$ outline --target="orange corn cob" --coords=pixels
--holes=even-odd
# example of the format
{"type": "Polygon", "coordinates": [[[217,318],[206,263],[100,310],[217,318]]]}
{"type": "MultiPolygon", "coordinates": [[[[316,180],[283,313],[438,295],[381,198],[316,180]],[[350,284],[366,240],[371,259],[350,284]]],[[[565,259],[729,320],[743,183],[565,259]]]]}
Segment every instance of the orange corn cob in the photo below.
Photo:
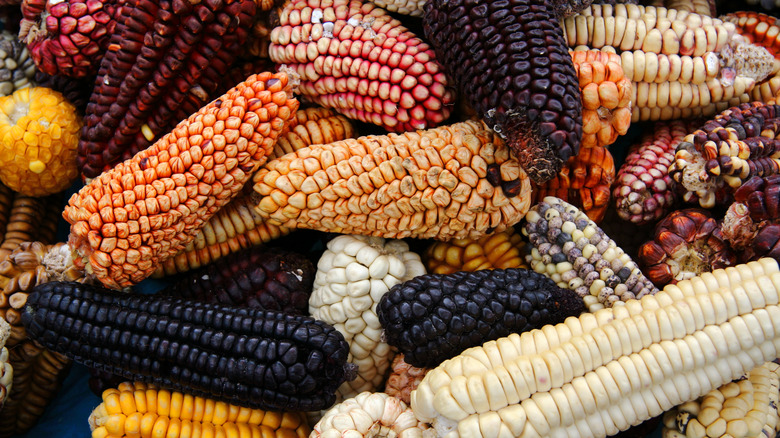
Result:
{"type": "Polygon", "coordinates": [[[0,180],[15,191],[32,196],[43,196],[61,191],[69,187],[78,177],[76,158],[76,152],[81,124],[81,119],[75,107],[58,92],[45,87],[34,87],[19,89],[11,95],[0,98],[0,180]]]}
{"type": "Polygon", "coordinates": [[[582,149],[579,154],[570,158],[555,178],[541,185],[534,185],[534,197],[537,202],[548,196],[554,196],[580,208],[594,223],[599,223],[604,217],[610,198],[610,187],[615,179],[616,171],[613,158],[605,147],[582,149]]]}
{"type": "MultiPolygon", "coordinates": [[[[165,260],[152,275],[157,278],[198,268],[236,251],[267,242],[290,233],[292,229],[269,224],[253,209],[259,198],[248,185],[236,198],[218,212],[186,247],[172,258],[165,260]]],[[[269,158],[270,160],[313,144],[334,142],[354,136],[354,127],[346,118],[329,109],[321,108],[305,108],[297,111],[286,132],[279,137],[269,158]]]]}
{"type": "Polygon", "coordinates": [[[442,240],[470,237],[476,239],[495,231],[501,231],[520,221],[530,207],[530,180],[498,136],[481,122],[469,121],[429,130],[379,136],[366,136],[302,149],[269,162],[254,175],[254,190],[262,196],[257,206],[257,212],[271,224],[348,234],[364,234],[390,238],[416,237],[442,240]]]}
{"type": "Polygon", "coordinates": [[[461,271],[474,271],[486,269],[529,268],[524,259],[524,248],[525,244],[520,234],[515,232],[514,228],[509,228],[504,231],[485,236],[479,239],[454,239],[447,242],[435,242],[424,252],[423,259],[428,273],[446,275],[461,271]]]}
{"type": "Polygon", "coordinates": [[[158,264],[174,255],[194,239],[201,227],[222,207],[235,197],[257,167],[264,163],[277,138],[297,109],[299,103],[293,98],[285,73],[263,73],[252,76],[177,125],[175,129],[147,149],[99,176],[71,197],[62,215],[71,225],[69,243],[75,253],[74,264],[97,277],[104,285],[115,288],[129,286],[151,275],[158,264]]]}
{"type": "Polygon", "coordinates": [[[309,436],[310,429],[302,412],[279,412],[251,409],[178,392],[159,389],[151,384],[124,382],[117,387],[108,389],[102,393],[102,403],[96,407],[89,418],[92,438],[169,437],[205,437],[244,438],[255,437],[304,438],[309,436]]]}
{"type": "Polygon", "coordinates": [[[632,112],[631,99],[633,91],[632,81],[624,75],[620,56],[616,54],[594,50],[585,51],[570,51],[579,80],[579,85],[582,92],[583,114],[583,135],[581,144],[582,148],[607,146],[615,142],[618,136],[626,133],[631,122],[632,112]]]}

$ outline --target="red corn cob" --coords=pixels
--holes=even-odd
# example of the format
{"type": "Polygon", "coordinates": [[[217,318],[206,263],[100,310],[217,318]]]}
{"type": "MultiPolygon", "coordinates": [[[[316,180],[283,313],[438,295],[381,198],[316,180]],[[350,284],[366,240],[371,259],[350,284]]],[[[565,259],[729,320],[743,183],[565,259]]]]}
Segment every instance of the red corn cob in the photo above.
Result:
{"type": "Polygon", "coordinates": [[[762,257],[771,257],[780,261],[780,175],[775,175],[766,178],[754,177],[745,182],[734,194],[735,200],[729,207],[723,221],[723,236],[738,253],[741,261],[745,262],[758,259],[762,257]]]}

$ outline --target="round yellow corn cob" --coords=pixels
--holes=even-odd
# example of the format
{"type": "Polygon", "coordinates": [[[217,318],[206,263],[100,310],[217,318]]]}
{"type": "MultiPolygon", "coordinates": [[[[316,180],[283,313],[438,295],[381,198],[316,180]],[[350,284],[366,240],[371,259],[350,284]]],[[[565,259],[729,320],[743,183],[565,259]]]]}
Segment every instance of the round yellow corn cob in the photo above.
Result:
{"type": "Polygon", "coordinates": [[[0,181],[17,192],[31,196],[43,196],[61,191],[69,187],[78,178],[78,170],[76,160],[76,150],[82,122],[75,107],[58,92],[44,87],[28,87],[16,91],[11,95],[0,98],[0,181]]]}
{"type": "Polygon", "coordinates": [[[307,228],[346,234],[365,234],[389,238],[417,237],[443,240],[468,237],[477,239],[490,232],[503,230],[520,221],[530,206],[530,180],[498,136],[481,122],[469,121],[424,131],[362,137],[323,145],[315,145],[270,161],[254,175],[254,190],[262,196],[257,206],[258,213],[270,223],[281,226],[307,228]]]}
{"type": "Polygon", "coordinates": [[[241,438],[266,437],[293,437],[304,438],[309,435],[310,429],[302,413],[294,412],[277,412],[251,409],[178,392],[159,389],[151,384],[124,382],[117,387],[108,389],[102,393],[102,403],[97,406],[89,417],[92,438],[175,437],[205,438],[210,437],[241,438]]]}
{"type": "Polygon", "coordinates": [[[194,239],[202,226],[222,207],[238,194],[245,183],[271,152],[275,141],[297,109],[299,103],[293,98],[286,74],[263,73],[252,76],[177,125],[175,129],[147,149],[99,176],[71,197],[62,215],[71,225],[69,243],[75,253],[74,263],[96,277],[107,287],[119,288],[138,283],[153,273],[159,263],[173,256],[194,239]]]}
{"type": "Polygon", "coordinates": [[[435,242],[430,245],[423,255],[423,260],[429,273],[436,274],[450,274],[461,271],[475,271],[485,269],[529,268],[524,260],[523,253],[525,245],[521,235],[511,227],[504,231],[491,234],[478,239],[455,239],[445,242],[435,242]]]}

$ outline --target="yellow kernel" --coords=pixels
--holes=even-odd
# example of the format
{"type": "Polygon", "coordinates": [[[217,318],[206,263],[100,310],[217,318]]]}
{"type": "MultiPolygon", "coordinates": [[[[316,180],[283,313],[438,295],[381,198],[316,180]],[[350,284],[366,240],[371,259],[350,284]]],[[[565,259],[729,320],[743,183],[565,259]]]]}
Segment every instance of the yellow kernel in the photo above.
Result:
{"type": "Polygon", "coordinates": [[[46,168],[46,164],[43,162],[39,160],[34,160],[29,163],[29,170],[37,174],[39,174],[43,172],[46,168]]]}

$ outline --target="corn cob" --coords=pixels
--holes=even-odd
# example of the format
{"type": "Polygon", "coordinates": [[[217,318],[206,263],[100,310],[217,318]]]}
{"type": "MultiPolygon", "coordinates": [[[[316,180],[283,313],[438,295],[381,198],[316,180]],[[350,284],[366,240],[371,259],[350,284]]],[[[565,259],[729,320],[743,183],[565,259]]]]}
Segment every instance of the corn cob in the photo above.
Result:
{"type": "Polygon", "coordinates": [[[1,409],[12,390],[13,378],[13,367],[9,359],[9,350],[5,345],[11,333],[11,327],[6,321],[0,318],[0,409],[1,409]]]}
{"type": "Polygon", "coordinates": [[[698,202],[703,208],[711,208],[715,205],[729,202],[732,192],[752,176],[768,176],[780,173],[780,142],[774,138],[780,135],[780,124],[776,119],[780,113],[780,106],[758,102],[753,102],[728,109],[704,124],[701,128],[686,136],[683,142],[679,143],[676,149],[674,162],[669,166],[669,175],[679,186],[684,193],[683,200],[687,202],[698,202]]]}
{"type": "Polygon", "coordinates": [[[404,354],[404,360],[415,367],[433,367],[469,348],[497,338],[560,322],[569,316],[576,316],[584,310],[583,301],[572,292],[558,287],[548,278],[532,271],[511,268],[470,272],[459,272],[448,275],[430,274],[420,276],[393,287],[382,298],[377,308],[377,313],[388,343],[404,354]]]}
{"type": "Polygon", "coordinates": [[[760,5],[764,9],[769,10],[780,7],[780,1],[776,0],[746,0],[746,3],[750,5],[760,5]]]}
{"type": "MultiPolygon", "coordinates": [[[[12,211],[12,207],[15,197],[15,193],[9,188],[1,183],[0,184],[0,243],[5,239],[5,235],[12,211]]],[[[1,256],[0,260],[2,260],[1,256]]]]}
{"type": "Polygon", "coordinates": [[[252,408],[288,410],[314,410],[326,408],[335,402],[335,389],[350,376],[353,367],[346,363],[348,348],[343,336],[330,325],[306,316],[289,315],[278,312],[202,303],[167,297],[155,297],[120,293],[99,287],[63,282],[51,282],[38,286],[28,297],[22,319],[29,336],[51,350],[59,352],[87,366],[91,366],[137,381],[152,383],[161,387],[252,408]],[[82,313],[78,308],[89,309],[82,313]]]}
{"type": "Polygon", "coordinates": [[[25,45],[18,41],[17,36],[4,29],[0,34],[0,60],[2,60],[0,71],[0,96],[5,96],[13,94],[17,90],[31,85],[33,75],[35,74],[35,65],[25,45]]]}
{"type": "Polygon", "coordinates": [[[764,260],[756,273],[744,264],[730,273],[746,272],[749,280],[738,279],[729,287],[720,287],[721,283],[730,283],[727,270],[692,281],[667,286],[662,293],[608,309],[519,335],[515,334],[471,349],[428,373],[411,398],[412,409],[421,421],[431,423],[441,435],[472,437],[481,436],[582,436],[607,437],[686,401],[699,397],[778,355],[780,331],[772,324],[780,314],[780,276],[776,261],[764,260]],[[759,273],[763,267],[776,272],[772,274],[759,273]]]}
{"type": "Polygon", "coordinates": [[[583,131],[581,143],[581,148],[587,148],[608,146],[615,142],[619,135],[626,134],[631,122],[631,97],[633,92],[631,80],[625,76],[621,66],[621,60],[619,56],[611,53],[592,50],[586,51],[570,51],[579,80],[579,86],[582,92],[582,127],[583,131]]]}
{"type": "Polygon", "coordinates": [[[365,391],[376,391],[385,379],[393,353],[389,344],[382,339],[382,326],[377,316],[378,300],[392,287],[426,272],[418,254],[410,251],[408,245],[400,240],[385,240],[377,237],[341,235],[328,242],[327,248],[318,262],[313,291],[309,300],[309,313],[312,317],[333,325],[345,338],[350,347],[348,361],[358,366],[356,379],[344,383],[338,390],[339,399],[347,399],[365,391]]]}
{"type": "Polygon", "coordinates": [[[404,355],[401,353],[396,354],[391,364],[391,372],[385,383],[385,387],[383,392],[391,396],[396,397],[408,405],[410,402],[410,394],[419,384],[430,369],[428,368],[420,368],[410,365],[404,361],[404,355]]]}
{"type": "Polygon", "coordinates": [[[75,252],[74,261],[77,267],[84,268],[109,287],[124,287],[140,281],[152,274],[157,264],[173,256],[195,238],[200,228],[223,206],[239,193],[243,185],[272,150],[274,142],[297,109],[298,103],[291,95],[285,74],[264,73],[252,76],[220,98],[202,108],[149,148],[101,175],[71,197],[62,215],[71,225],[69,243],[75,252]]]}
{"type": "Polygon", "coordinates": [[[664,438],[681,438],[686,437],[703,438],[727,436],[735,438],[754,438],[764,436],[769,437],[776,436],[780,429],[780,416],[777,409],[780,389],[780,365],[773,362],[767,362],[738,379],[713,390],[696,400],[684,403],[666,412],[663,417],[664,426],[662,434],[664,438]]]}
{"type": "Polygon", "coordinates": [[[308,315],[308,299],[311,294],[315,275],[314,265],[302,255],[293,252],[263,247],[255,247],[231,254],[185,276],[164,290],[163,294],[189,300],[278,311],[296,315],[308,315]]]}
{"type": "Polygon", "coordinates": [[[533,270],[548,276],[559,286],[575,291],[582,298],[588,310],[593,312],[603,307],[610,307],[616,303],[656,293],[657,289],[652,284],[643,274],[635,262],[591,220],[579,209],[555,197],[547,197],[532,208],[526,216],[526,222],[522,229],[523,234],[528,236],[531,246],[530,254],[525,257],[533,270]]]}
{"type": "Polygon", "coordinates": [[[60,93],[50,89],[41,87],[19,89],[11,95],[0,98],[0,165],[0,179],[7,186],[20,193],[32,196],[42,196],[62,191],[71,185],[77,179],[76,150],[81,123],[75,107],[64,99],[60,93]]]}
{"type": "Polygon", "coordinates": [[[707,210],[696,208],[689,208],[672,212],[656,225],[653,239],[640,246],[637,261],[644,274],[658,287],[676,283],[681,280],[691,278],[714,269],[718,269],[737,264],[737,257],[723,237],[720,225],[707,210]]]}
{"type": "Polygon", "coordinates": [[[366,136],[323,145],[314,145],[269,162],[254,175],[254,190],[262,196],[256,210],[269,224],[290,227],[308,228],[347,234],[367,234],[389,238],[417,237],[443,240],[469,237],[475,240],[489,233],[503,230],[519,221],[528,209],[530,202],[530,181],[498,137],[481,122],[469,121],[425,131],[379,136],[366,136]]]}
{"type": "Polygon", "coordinates": [[[770,177],[762,178],[755,176],[744,183],[734,194],[734,201],[729,207],[723,220],[723,237],[738,253],[740,260],[745,261],[753,260],[763,257],[770,257],[780,261],[780,219],[780,175],[775,175],[770,177]]]}
{"type": "Polygon", "coordinates": [[[385,11],[371,3],[364,3],[358,0],[290,0],[279,13],[279,24],[271,31],[270,59],[296,72],[301,81],[297,91],[308,100],[322,106],[334,109],[350,118],[378,125],[389,131],[399,132],[436,127],[449,117],[454,96],[447,78],[430,47],[385,11]]]}
{"type": "Polygon", "coordinates": [[[97,72],[100,61],[108,45],[110,36],[114,31],[117,23],[114,18],[117,8],[121,8],[119,0],[98,1],[94,0],[23,0],[22,5],[23,18],[20,24],[19,39],[25,42],[38,69],[49,75],[61,74],[68,77],[81,78],[92,76],[97,72]]]}
{"type": "MultiPolygon", "coordinates": [[[[27,242],[36,241],[38,232],[44,227],[44,222],[48,220],[50,223],[52,216],[46,215],[46,204],[51,205],[56,198],[36,198],[18,194],[13,199],[7,223],[0,248],[0,261],[4,260],[13,250],[23,242],[27,242]]],[[[59,208],[62,203],[56,203],[59,208]]]]}
{"type": "Polygon", "coordinates": [[[422,17],[425,1],[421,0],[372,0],[373,3],[388,11],[399,14],[417,17],[422,17]]]}
{"type": "MultiPolygon", "coordinates": [[[[251,187],[247,185],[238,196],[214,215],[204,226],[192,242],[174,256],[162,262],[152,276],[157,278],[198,268],[236,251],[258,245],[288,234],[292,229],[269,224],[253,209],[258,201],[251,187]]],[[[354,137],[354,128],[348,120],[330,110],[321,108],[305,108],[297,111],[289,123],[289,129],[279,137],[269,157],[269,161],[312,144],[333,142],[354,137]]]]}
{"type": "Polygon", "coordinates": [[[581,209],[594,223],[600,223],[606,213],[610,200],[610,188],[615,179],[615,169],[613,157],[605,147],[594,147],[581,150],[579,154],[569,159],[555,178],[540,185],[534,185],[534,196],[535,202],[549,196],[557,197],[581,209]]]}
{"type": "Polygon", "coordinates": [[[86,178],[97,177],[100,173],[146,149],[163,135],[215,97],[217,87],[245,41],[256,10],[255,2],[250,0],[218,0],[206,2],[131,0],[122,9],[123,20],[119,20],[110,38],[107,52],[102,59],[84,119],[85,125],[78,145],[78,168],[86,178]]]}
{"type": "Polygon", "coordinates": [[[310,429],[303,415],[297,412],[279,412],[250,409],[184,393],[160,389],[151,384],[124,382],[117,387],[106,390],[102,395],[102,403],[97,406],[89,417],[89,423],[93,438],[156,437],[204,437],[208,436],[225,437],[293,437],[303,438],[309,436],[310,429]]]}
{"type": "Polygon", "coordinates": [[[646,4],[649,6],[660,7],[664,7],[668,9],[674,9],[680,11],[691,12],[710,17],[716,17],[716,0],[654,0],[646,4]]]}
{"type": "Polygon", "coordinates": [[[445,242],[434,242],[426,250],[422,257],[428,272],[434,274],[451,274],[461,271],[466,271],[470,272],[487,269],[527,268],[523,255],[525,250],[525,244],[520,234],[515,232],[514,228],[510,227],[504,231],[491,234],[476,240],[472,239],[455,239],[445,242]]]}
{"type": "Polygon", "coordinates": [[[735,24],[737,32],[746,38],[752,43],[764,47],[775,56],[774,69],[768,77],[756,85],[750,92],[751,100],[766,102],[774,99],[780,89],[780,54],[778,50],[780,43],[777,38],[780,27],[777,23],[777,18],[769,15],[750,11],[739,11],[721,16],[723,20],[735,24]]]}
{"type": "Polygon", "coordinates": [[[84,114],[92,89],[92,83],[86,79],[74,79],[59,75],[52,76],[36,70],[32,79],[33,85],[52,89],[61,93],[68,102],[69,102],[78,110],[79,114],[84,114]]]}
{"type": "Polygon", "coordinates": [[[639,143],[633,144],[618,172],[613,192],[617,212],[621,219],[641,225],[655,222],[669,213],[678,200],[677,192],[673,188],[671,178],[668,173],[669,167],[673,161],[675,148],[693,128],[693,124],[680,121],[656,123],[641,139],[639,143]]]}
{"type": "Polygon", "coordinates": [[[501,135],[529,177],[538,184],[553,178],[568,159],[578,153],[582,136],[582,101],[576,73],[558,20],[568,6],[566,1],[546,2],[527,0],[514,0],[507,2],[474,2],[435,0],[426,3],[423,25],[426,35],[431,42],[439,59],[453,78],[458,88],[488,125],[501,135]]]}
{"type": "Polygon", "coordinates": [[[316,423],[310,436],[312,438],[332,438],[352,436],[383,437],[390,437],[421,438],[429,435],[425,432],[429,427],[415,418],[415,414],[403,401],[383,393],[362,392],[356,396],[338,404],[325,413],[322,419],[316,423]]]}

